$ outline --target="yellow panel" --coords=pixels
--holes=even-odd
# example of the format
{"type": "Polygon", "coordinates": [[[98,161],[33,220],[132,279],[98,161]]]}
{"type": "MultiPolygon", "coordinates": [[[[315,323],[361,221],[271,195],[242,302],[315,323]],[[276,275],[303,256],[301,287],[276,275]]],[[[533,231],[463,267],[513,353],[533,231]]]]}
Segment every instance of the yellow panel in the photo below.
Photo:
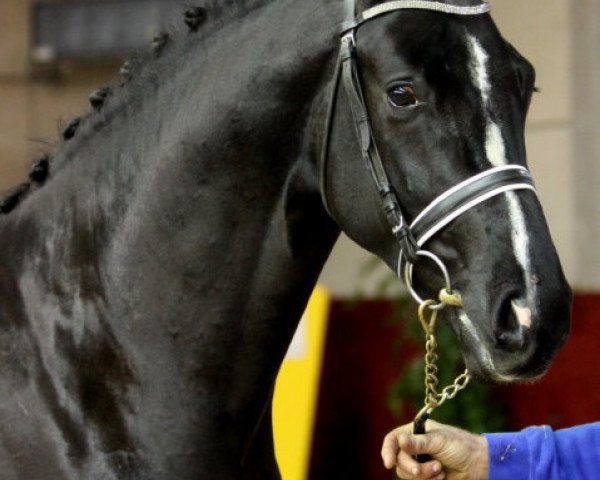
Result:
{"type": "Polygon", "coordinates": [[[318,390],[322,361],[329,303],[329,296],[324,289],[317,287],[312,296],[280,370],[276,384],[273,407],[273,419],[276,454],[283,480],[303,480],[307,478],[318,390]]]}

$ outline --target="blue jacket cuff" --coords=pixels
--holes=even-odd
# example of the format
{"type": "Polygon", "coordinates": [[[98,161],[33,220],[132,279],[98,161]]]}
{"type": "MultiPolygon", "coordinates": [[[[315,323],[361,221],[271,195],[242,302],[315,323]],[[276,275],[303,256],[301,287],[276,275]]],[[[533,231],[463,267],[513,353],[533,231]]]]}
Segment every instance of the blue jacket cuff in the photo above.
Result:
{"type": "Polygon", "coordinates": [[[488,480],[526,480],[530,478],[532,453],[527,436],[520,432],[506,433],[484,434],[488,442],[489,473],[488,480]]]}

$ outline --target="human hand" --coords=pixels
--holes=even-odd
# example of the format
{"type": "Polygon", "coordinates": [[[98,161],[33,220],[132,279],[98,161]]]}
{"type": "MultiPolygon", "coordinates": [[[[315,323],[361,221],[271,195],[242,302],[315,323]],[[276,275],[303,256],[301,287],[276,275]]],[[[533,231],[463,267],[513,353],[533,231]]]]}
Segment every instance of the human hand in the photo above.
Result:
{"type": "Polygon", "coordinates": [[[420,435],[412,435],[412,423],[398,428],[387,434],[384,440],[381,453],[385,467],[389,469],[395,468],[399,478],[405,480],[486,480],[488,475],[488,446],[485,437],[473,434],[463,430],[428,420],[427,425],[428,434],[420,435]],[[421,465],[412,457],[418,454],[430,454],[434,459],[421,465]]]}

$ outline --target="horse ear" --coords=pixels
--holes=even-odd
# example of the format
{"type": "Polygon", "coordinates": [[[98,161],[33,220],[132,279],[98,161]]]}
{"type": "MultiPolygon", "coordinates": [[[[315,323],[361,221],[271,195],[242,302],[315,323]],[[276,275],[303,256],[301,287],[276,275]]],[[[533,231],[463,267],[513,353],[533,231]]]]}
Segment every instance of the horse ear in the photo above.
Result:
{"type": "Polygon", "coordinates": [[[49,176],[49,162],[50,160],[48,156],[44,156],[44,157],[37,161],[31,168],[29,174],[29,179],[34,183],[39,184],[43,184],[49,176]]]}
{"type": "Polygon", "coordinates": [[[73,138],[74,137],[81,122],[81,118],[77,117],[69,122],[69,123],[64,130],[62,135],[64,139],[65,140],[69,140],[73,138]]]}
{"type": "Polygon", "coordinates": [[[89,98],[91,106],[97,111],[101,110],[104,105],[107,98],[111,92],[111,88],[105,87],[107,88],[102,88],[95,91],[90,94],[89,98]]]}
{"type": "Polygon", "coordinates": [[[191,7],[186,9],[184,13],[184,21],[190,30],[192,32],[196,32],[199,28],[205,21],[207,17],[207,14],[205,9],[201,7],[191,7]]]}
{"type": "Polygon", "coordinates": [[[156,54],[160,54],[170,39],[169,33],[161,32],[154,36],[152,43],[152,52],[156,54]]]}

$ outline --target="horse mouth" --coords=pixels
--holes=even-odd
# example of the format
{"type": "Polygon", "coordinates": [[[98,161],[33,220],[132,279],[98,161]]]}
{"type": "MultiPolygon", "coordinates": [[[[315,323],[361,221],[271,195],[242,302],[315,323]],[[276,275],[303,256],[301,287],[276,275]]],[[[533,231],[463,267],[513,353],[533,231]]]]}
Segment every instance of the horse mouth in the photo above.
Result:
{"type": "Polygon", "coordinates": [[[461,310],[458,314],[459,319],[458,336],[466,366],[472,377],[479,381],[503,384],[518,383],[530,383],[536,381],[544,375],[554,357],[554,352],[543,351],[535,347],[534,342],[529,342],[517,351],[513,349],[505,350],[496,346],[490,347],[488,343],[483,340],[465,312],[461,310]]]}

